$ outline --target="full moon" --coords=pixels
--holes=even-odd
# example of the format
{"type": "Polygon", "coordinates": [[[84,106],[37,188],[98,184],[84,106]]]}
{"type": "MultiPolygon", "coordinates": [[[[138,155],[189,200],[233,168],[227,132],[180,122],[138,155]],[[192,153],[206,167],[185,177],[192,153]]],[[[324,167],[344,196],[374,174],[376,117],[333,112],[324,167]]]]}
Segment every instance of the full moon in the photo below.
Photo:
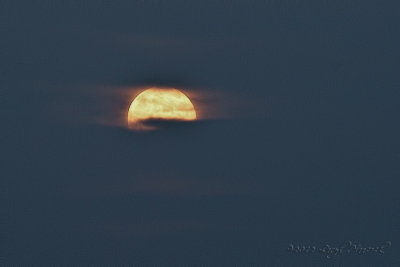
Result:
{"type": "Polygon", "coordinates": [[[195,108],[189,98],[179,90],[172,88],[150,88],[137,95],[131,104],[128,113],[128,126],[131,128],[145,128],[141,122],[152,119],[157,120],[192,121],[197,119],[195,108]]]}

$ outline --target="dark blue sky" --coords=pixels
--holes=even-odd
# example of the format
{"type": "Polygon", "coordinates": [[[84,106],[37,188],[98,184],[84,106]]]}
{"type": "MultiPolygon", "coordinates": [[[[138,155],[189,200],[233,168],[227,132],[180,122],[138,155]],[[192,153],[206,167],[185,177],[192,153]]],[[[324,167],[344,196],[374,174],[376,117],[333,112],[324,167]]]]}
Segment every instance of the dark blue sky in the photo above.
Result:
{"type": "Polygon", "coordinates": [[[304,1],[288,0],[240,1],[236,0],[206,1],[151,0],[139,1],[6,1],[0,3],[1,58],[0,62],[2,126],[1,142],[2,240],[0,261],[8,266],[14,264],[45,266],[52,264],[140,264],[230,266],[237,264],[245,266],[317,266],[339,264],[346,266],[399,266],[400,238],[400,74],[400,4],[396,1],[304,1]],[[127,105],[126,89],[145,85],[176,86],[196,93],[211,114],[224,113],[223,118],[213,118],[187,125],[174,125],[161,131],[138,134],[117,126],[98,122],[97,117],[112,122],[127,105]],[[295,255],[285,251],[289,244],[341,246],[348,239],[366,246],[375,246],[391,240],[392,245],[384,255],[340,255],[330,260],[319,254],[295,255]]]}

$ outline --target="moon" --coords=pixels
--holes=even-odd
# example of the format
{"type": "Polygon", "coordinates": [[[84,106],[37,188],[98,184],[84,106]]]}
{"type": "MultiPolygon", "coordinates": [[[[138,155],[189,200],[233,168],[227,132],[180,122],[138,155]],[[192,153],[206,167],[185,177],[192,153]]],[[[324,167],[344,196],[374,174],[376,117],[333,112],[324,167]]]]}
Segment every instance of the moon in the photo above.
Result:
{"type": "Polygon", "coordinates": [[[158,120],[192,121],[196,120],[197,118],[196,112],[194,106],[188,97],[180,91],[174,88],[160,88],[154,87],[143,91],[135,97],[131,104],[128,113],[128,124],[129,128],[140,128],[144,129],[149,127],[143,126],[142,122],[144,121],[153,119],[158,120]]]}

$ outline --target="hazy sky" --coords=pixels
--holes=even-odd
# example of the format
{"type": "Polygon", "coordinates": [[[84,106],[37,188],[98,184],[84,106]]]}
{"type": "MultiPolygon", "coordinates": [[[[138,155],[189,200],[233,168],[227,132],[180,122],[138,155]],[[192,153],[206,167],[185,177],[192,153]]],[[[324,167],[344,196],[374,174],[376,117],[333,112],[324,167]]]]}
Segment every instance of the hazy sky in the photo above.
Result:
{"type": "Polygon", "coordinates": [[[400,104],[400,3],[396,1],[368,1],[224,0],[180,1],[176,0],[106,1],[16,1],[1,1],[0,106],[2,113],[1,142],[2,241],[0,261],[6,264],[23,264],[43,266],[54,264],[140,264],[230,266],[237,264],[245,266],[302,266],[338,264],[345,266],[398,266],[400,251],[400,104]],[[135,87],[156,86],[176,86],[193,95],[195,106],[201,107],[207,119],[188,125],[175,125],[161,131],[146,133],[131,132],[120,126],[121,114],[126,110],[135,87]],[[392,245],[384,255],[341,255],[329,260],[319,253],[307,255],[292,254],[285,250],[290,244],[340,247],[348,240],[375,247],[391,240],[392,245]]]}

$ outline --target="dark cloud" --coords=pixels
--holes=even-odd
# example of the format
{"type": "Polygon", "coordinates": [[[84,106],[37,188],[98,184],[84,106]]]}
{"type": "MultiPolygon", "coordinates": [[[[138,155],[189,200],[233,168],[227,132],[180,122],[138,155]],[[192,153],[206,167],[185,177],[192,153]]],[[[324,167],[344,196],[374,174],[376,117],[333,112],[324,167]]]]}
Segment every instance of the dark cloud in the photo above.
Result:
{"type": "Polygon", "coordinates": [[[0,10],[2,19],[1,80],[1,197],[4,240],[0,253],[2,263],[46,266],[52,264],[138,264],[230,266],[234,265],[319,266],[331,263],[346,266],[383,265],[398,266],[398,233],[400,128],[399,123],[399,23],[397,2],[351,1],[132,1],[79,1],[57,2],[47,1],[3,1],[0,10]],[[176,87],[189,96],[202,120],[188,123],[159,121],[145,122],[163,126],[160,131],[134,132],[125,127],[127,109],[138,90],[153,86],[176,87]],[[349,239],[369,246],[390,240],[393,245],[384,255],[340,256],[329,261],[318,255],[292,255],[285,250],[289,244],[339,245],[349,239]]]}

